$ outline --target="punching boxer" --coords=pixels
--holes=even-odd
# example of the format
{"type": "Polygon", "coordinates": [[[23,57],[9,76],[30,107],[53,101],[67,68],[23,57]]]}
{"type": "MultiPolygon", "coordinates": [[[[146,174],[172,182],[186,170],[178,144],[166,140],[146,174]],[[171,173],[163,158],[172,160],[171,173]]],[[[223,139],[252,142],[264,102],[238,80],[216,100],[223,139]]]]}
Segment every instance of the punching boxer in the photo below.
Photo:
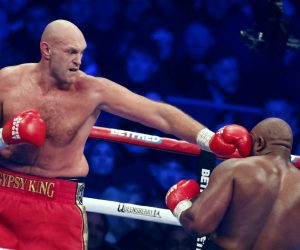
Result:
{"type": "Polygon", "coordinates": [[[229,159],[218,165],[212,173],[209,183],[205,190],[199,194],[200,188],[195,180],[183,180],[171,187],[166,197],[166,203],[173,213],[179,220],[185,229],[199,236],[209,235],[209,240],[203,249],[254,250],[260,249],[265,250],[278,249],[295,250],[300,248],[300,219],[299,215],[300,207],[300,172],[290,162],[292,143],[292,134],[290,126],[281,119],[271,118],[264,120],[256,125],[251,132],[253,139],[252,156],[241,159],[229,159]]]}
{"type": "MultiPolygon", "coordinates": [[[[204,126],[173,106],[159,102],[152,101],[130,91],[122,86],[107,79],[88,75],[80,70],[81,60],[87,44],[81,31],[73,24],[65,20],[56,20],[47,25],[42,35],[40,43],[41,59],[38,63],[31,63],[3,68],[0,72],[0,100],[4,105],[4,127],[0,134],[2,150],[0,152],[0,214],[0,247],[16,249],[20,244],[26,249],[86,249],[86,224],[82,215],[84,211],[81,203],[82,187],[78,182],[80,177],[85,177],[88,172],[88,165],[83,153],[84,146],[91,129],[102,110],[165,132],[192,143],[197,143],[205,150],[212,151],[221,157],[239,157],[248,155],[251,147],[251,137],[245,128],[235,125],[231,125],[214,134],[204,126]],[[21,135],[22,140],[17,141],[9,137],[17,130],[21,134],[21,127],[10,126],[12,118],[16,115],[25,116],[22,112],[29,109],[34,109],[33,113],[40,117],[45,123],[47,129],[44,143],[40,146],[41,138],[36,142],[33,134],[34,126],[30,126],[30,136],[21,135]],[[7,203],[12,196],[14,201],[7,203]],[[24,207],[24,198],[27,203],[24,207]],[[75,188],[81,188],[78,192],[75,188]],[[74,197],[77,193],[76,202],[74,197]]],[[[41,129],[39,125],[35,132],[40,133],[41,129]]]]}

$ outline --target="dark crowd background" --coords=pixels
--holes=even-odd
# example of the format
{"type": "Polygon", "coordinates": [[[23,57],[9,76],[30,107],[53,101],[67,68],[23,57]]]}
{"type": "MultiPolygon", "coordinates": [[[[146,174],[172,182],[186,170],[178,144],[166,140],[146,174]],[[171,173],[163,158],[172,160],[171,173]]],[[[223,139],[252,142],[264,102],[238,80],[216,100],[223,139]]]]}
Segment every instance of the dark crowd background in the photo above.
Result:
{"type": "MultiPolygon", "coordinates": [[[[294,135],[293,154],[300,154],[299,111],[299,67],[300,57],[298,51],[285,49],[277,53],[250,50],[240,36],[240,31],[255,28],[263,28],[269,12],[267,0],[123,0],[68,0],[62,1],[0,0],[0,68],[10,65],[40,61],[39,40],[42,32],[48,22],[60,18],[72,21],[82,30],[87,40],[88,46],[83,59],[82,70],[89,74],[108,78],[121,84],[135,92],[156,100],[170,103],[180,108],[214,131],[226,124],[237,123],[250,129],[258,121],[266,117],[273,116],[283,118],[291,125],[294,135]]],[[[86,197],[118,201],[165,208],[164,199],[167,189],[181,179],[199,178],[197,158],[183,155],[177,155],[130,145],[120,144],[93,139],[88,139],[85,152],[91,168],[86,183],[86,197]]],[[[195,240],[178,227],[89,213],[90,249],[195,249],[195,240]]],[[[95,125],[169,137],[170,136],[103,112],[95,125]]],[[[288,33],[300,39],[300,3],[296,0],[283,0],[284,15],[290,24],[288,33]]],[[[276,42],[277,36],[271,38],[276,42]]]]}

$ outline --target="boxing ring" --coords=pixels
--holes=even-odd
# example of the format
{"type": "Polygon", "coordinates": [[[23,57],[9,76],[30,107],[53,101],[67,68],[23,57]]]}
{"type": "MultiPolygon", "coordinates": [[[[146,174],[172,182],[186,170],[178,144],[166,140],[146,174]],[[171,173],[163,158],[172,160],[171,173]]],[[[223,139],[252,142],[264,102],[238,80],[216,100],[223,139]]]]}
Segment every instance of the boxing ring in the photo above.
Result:
{"type": "MultiPolygon", "coordinates": [[[[213,155],[213,154],[202,151],[199,146],[182,140],[178,140],[174,139],[124,130],[100,127],[96,127],[94,126],[91,131],[89,137],[114,142],[130,144],[165,151],[172,153],[194,156],[206,155],[206,161],[204,157],[203,167],[200,167],[200,178],[199,182],[202,192],[208,184],[210,174],[215,166],[215,155],[213,161],[207,161],[207,155],[213,155]]],[[[181,226],[179,222],[168,209],[137,205],[129,203],[125,203],[84,197],[83,202],[88,212],[92,212],[128,218],[148,221],[172,225],[181,226]]],[[[292,155],[291,160],[295,167],[300,168],[300,156],[292,155]]],[[[197,239],[196,249],[201,249],[205,241],[205,237],[197,239]]]]}

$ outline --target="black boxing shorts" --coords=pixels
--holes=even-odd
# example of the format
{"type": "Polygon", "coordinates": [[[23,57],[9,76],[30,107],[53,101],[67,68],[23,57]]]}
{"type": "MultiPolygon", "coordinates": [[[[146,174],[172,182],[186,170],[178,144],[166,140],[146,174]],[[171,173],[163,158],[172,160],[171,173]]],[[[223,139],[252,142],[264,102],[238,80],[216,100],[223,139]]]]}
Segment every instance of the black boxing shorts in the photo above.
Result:
{"type": "Polygon", "coordinates": [[[86,213],[82,201],[84,187],[84,183],[62,179],[48,178],[27,175],[0,168],[0,249],[35,250],[51,250],[55,249],[68,250],[80,250],[87,249],[87,232],[86,213]]]}

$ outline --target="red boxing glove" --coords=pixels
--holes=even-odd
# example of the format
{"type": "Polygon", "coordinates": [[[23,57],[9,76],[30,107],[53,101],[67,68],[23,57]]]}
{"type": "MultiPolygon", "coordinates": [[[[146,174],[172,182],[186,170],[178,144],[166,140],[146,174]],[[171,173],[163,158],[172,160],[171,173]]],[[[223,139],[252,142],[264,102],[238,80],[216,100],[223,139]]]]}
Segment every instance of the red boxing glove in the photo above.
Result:
{"type": "Polygon", "coordinates": [[[291,155],[291,161],[295,167],[300,169],[300,156],[295,155],[291,155]]]}
{"type": "Polygon", "coordinates": [[[166,196],[165,200],[166,204],[171,211],[175,217],[179,219],[181,213],[187,209],[192,206],[192,202],[189,200],[194,197],[200,193],[200,187],[198,183],[194,180],[181,180],[176,184],[171,187],[167,193],[166,196]]]}
{"type": "Polygon", "coordinates": [[[44,121],[40,117],[39,113],[34,110],[29,110],[21,113],[13,117],[5,124],[3,128],[0,129],[0,148],[6,147],[8,145],[26,143],[32,144],[38,147],[42,145],[44,141],[46,133],[46,126],[44,121]]]}
{"type": "Polygon", "coordinates": [[[215,153],[218,157],[226,159],[229,158],[240,158],[249,156],[251,151],[252,143],[252,138],[250,134],[247,129],[241,126],[234,124],[225,126],[214,133],[206,128],[200,131],[197,136],[197,142],[202,149],[211,152],[215,153]]]}

